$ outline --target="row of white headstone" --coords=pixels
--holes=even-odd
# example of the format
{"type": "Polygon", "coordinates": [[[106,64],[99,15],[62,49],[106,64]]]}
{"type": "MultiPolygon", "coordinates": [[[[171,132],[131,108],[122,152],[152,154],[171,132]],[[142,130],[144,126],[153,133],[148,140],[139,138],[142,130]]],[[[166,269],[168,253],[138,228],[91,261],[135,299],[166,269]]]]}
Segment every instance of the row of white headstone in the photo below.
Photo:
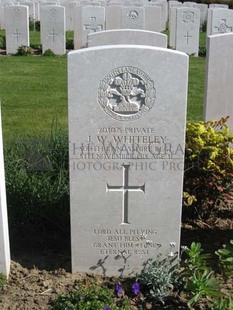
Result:
{"type": "MultiPolygon", "coordinates": [[[[101,273],[108,276],[113,275],[127,276],[140,271],[143,263],[149,258],[155,259],[158,254],[171,257],[175,256],[180,246],[181,208],[187,97],[188,75],[188,58],[186,54],[164,48],[141,45],[108,45],[82,49],[68,54],[68,93],[69,109],[70,173],[72,271],[101,273]]],[[[232,91],[233,69],[232,57],[233,47],[233,33],[208,36],[208,46],[206,84],[205,119],[218,119],[232,114],[232,91]]],[[[0,271],[8,276],[10,268],[10,260],[5,185],[2,136],[0,121],[0,271]]],[[[233,122],[230,118],[230,129],[233,130],[233,122]]]]}
{"type": "MultiPolygon", "coordinates": [[[[73,31],[75,27],[75,18],[76,12],[75,14],[76,7],[92,5],[93,6],[100,6],[105,7],[106,12],[106,16],[114,14],[112,11],[115,11],[115,19],[119,18],[119,13],[124,7],[135,6],[139,9],[140,15],[144,14],[150,16],[150,10],[151,8],[153,13],[157,7],[157,10],[161,16],[162,21],[160,27],[164,30],[166,26],[166,23],[168,15],[168,8],[167,1],[162,0],[151,2],[145,1],[145,5],[138,6],[136,2],[132,1],[130,4],[130,2],[126,5],[119,2],[115,2],[111,5],[100,5],[103,3],[86,1],[82,0],[84,1],[78,2],[74,2],[76,1],[71,2],[67,1],[58,2],[53,4],[50,2],[31,2],[21,1],[14,3],[13,2],[1,4],[0,1],[0,27],[3,28],[5,27],[4,19],[4,8],[8,6],[15,5],[24,5],[28,6],[29,10],[29,16],[31,20],[40,20],[40,8],[45,5],[58,5],[65,7],[66,21],[66,31],[73,31]]],[[[107,24],[109,21],[109,28],[114,21],[107,19],[107,24]]]]}
{"type": "MultiPolygon", "coordinates": [[[[167,2],[166,0],[142,1],[126,1],[114,0],[111,2],[106,2],[102,0],[98,1],[98,2],[86,0],[78,1],[55,1],[50,0],[46,1],[30,1],[22,0],[18,1],[4,0],[0,0],[0,28],[5,28],[4,17],[4,8],[8,6],[15,5],[24,5],[28,6],[29,10],[29,18],[32,20],[40,20],[40,10],[41,6],[46,5],[59,5],[65,7],[66,21],[66,31],[73,31],[75,27],[74,25],[75,15],[75,8],[78,6],[88,6],[86,5],[102,6],[106,8],[106,16],[114,14],[109,12],[115,11],[115,17],[117,18],[119,14],[120,9],[126,6],[134,6],[144,8],[145,15],[149,16],[155,13],[151,12],[158,10],[161,17],[161,30],[164,30],[167,22],[170,15],[170,9],[173,7],[181,7],[179,6],[191,7],[200,9],[201,13],[201,26],[207,17],[207,13],[208,5],[192,2],[185,2],[171,1],[167,2]]],[[[214,4],[210,4],[208,8],[228,8],[228,5],[214,4]]],[[[109,25],[111,27],[111,20],[109,25]]],[[[107,28],[108,26],[108,20],[107,22],[107,28]]]]}
{"type": "MultiPolygon", "coordinates": [[[[151,31],[160,32],[162,28],[161,25],[161,9],[158,7],[149,7],[147,18],[145,20],[145,8],[139,7],[131,7],[109,6],[108,14],[106,16],[106,8],[98,6],[77,6],[75,9],[76,23],[74,34],[74,49],[88,46],[88,33],[103,31],[106,29],[144,29],[151,31]]],[[[199,42],[199,31],[201,18],[200,9],[192,6],[186,7],[177,7],[178,3],[173,3],[174,7],[170,3],[170,35],[169,46],[177,50],[198,56],[199,42]]],[[[66,50],[65,41],[65,8],[60,6],[41,6],[41,33],[42,53],[50,49],[56,54],[60,55],[65,54],[66,50]]],[[[5,8],[6,47],[9,54],[15,54],[19,46],[29,46],[29,10],[27,6],[9,6],[5,8]]],[[[208,10],[208,34],[231,32],[233,28],[233,10],[216,8],[208,10]]]]}
{"type": "MultiPolygon", "coordinates": [[[[161,31],[165,30],[168,19],[170,20],[171,8],[180,7],[187,7],[198,8],[200,11],[201,20],[200,24],[202,25],[207,19],[207,15],[208,5],[204,4],[200,4],[193,2],[186,2],[182,3],[177,1],[170,1],[168,2],[161,0],[151,2],[145,1],[143,6],[139,7],[137,2],[131,2],[131,6],[135,6],[143,10],[140,11],[146,16],[140,19],[145,19],[144,26],[145,30],[157,31],[161,31]],[[161,20],[159,24],[154,25],[154,16],[156,19],[161,20]]],[[[65,7],[66,31],[73,31],[75,28],[75,10],[77,6],[97,5],[102,3],[90,2],[86,1],[82,3],[74,1],[62,1],[58,2],[54,1],[54,4],[52,1],[34,2],[28,2],[23,0],[15,2],[8,0],[2,0],[2,3],[0,0],[0,28],[5,29],[5,23],[4,8],[9,6],[16,5],[24,5],[28,6],[29,10],[29,18],[36,21],[40,20],[40,8],[44,5],[59,5],[65,7]]],[[[127,5],[124,2],[124,5],[120,2],[115,1],[105,6],[106,23],[106,29],[115,29],[122,28],[121,19],[122,12],[122,8],[127,5]]],[[[229,7],[226,5],[210,4],[208,8],[223,8],[227,9],[229,7]]],[[[129,6],[129,2],[127,6],[129,6]]]]}

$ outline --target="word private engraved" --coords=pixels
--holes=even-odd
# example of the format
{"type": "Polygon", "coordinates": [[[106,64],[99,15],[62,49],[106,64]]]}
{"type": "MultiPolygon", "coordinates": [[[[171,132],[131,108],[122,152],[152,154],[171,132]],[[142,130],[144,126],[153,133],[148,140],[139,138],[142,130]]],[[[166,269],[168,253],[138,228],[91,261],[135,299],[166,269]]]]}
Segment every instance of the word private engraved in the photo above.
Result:
{"type": "Polygon", "coordinates": [[[120,67],[115,69],[110,73],[101,81],[99,85],[98,96],[98,101],[102,108],[108,115],[114,119],[122,121],[130,121],[135,120],[139,118],[146,113],[153,107],[156,97],[156,93],[153,82],[146,73],[137,68],[133,67],[120,67]]]}

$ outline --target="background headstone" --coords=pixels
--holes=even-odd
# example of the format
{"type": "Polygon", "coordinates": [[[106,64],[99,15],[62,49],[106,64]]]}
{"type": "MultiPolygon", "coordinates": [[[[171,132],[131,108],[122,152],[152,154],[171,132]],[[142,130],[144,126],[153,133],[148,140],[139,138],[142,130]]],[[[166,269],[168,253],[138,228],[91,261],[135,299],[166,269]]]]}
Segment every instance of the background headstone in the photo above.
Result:
{"type": "Polygon", "coordinates": [[[129,6],[127,7],[123,7],[122,10],[122,28],[125,29],[144,29],[145,27],[145,9],[141,7],[133,6],[129,6]]]}
{"type": "Polygon", "coordinates": [[[28,6],[29,10],[29,18],[31,21],[35,21],[35,4],[34,2],[24,1],[20,1],[19,4],[24,6],[28,6]]]}
{"type": "Polygon", "coordinates": [[[88,34],[105,30],[105,8],[100,6],[87,6],[85,7],[81,7],[81,19],[79,23],[81,23],[80,36],[81,34],[81,47],[85,47],[87,44],[87,36],[88,34]]]}
{"type": "Polygon", "coordinates": [[[161,30],[161,11],[161,7],[155,6],[146,6],[144,7],[145,11],[145,30],[157,32],[160,32],[161,30]]]}
{"type": "Polygon", "coordinates": [[[137,29],[119,29],[121,30],[116,30],[102,31],[97,33],[93,33],[88,35],[88,47],[107,45],[131,44],[138,45],[147,45],[160,47],[167,48],[167,35],[159,33],[150,31],[146,31],[137,29]]]}
{"type": "Polygon", "coordinates": [[[210,3],[209,6],[209,8],[223,8],[227,9],[230,7],[228,5],[224,4],[210,3]]]}
{"type": "Polygon", "coordinates": [[[70,178],[71,212],[72,271],[92,272],[107,275],[126,276],[141,270],[143,262],[150,258],[155,259],[160,252],[164,257],[173,256],[179,250],[181,221],[182,189],[186,112],[188,68],[188,56],[183,53],[157,47],[126,45],[113,45],[85,49],[69,53],[68,58],[69,139],[70,143],[70,178]]]}
{"type": "Polygon", "coordinates": [[[7,206],[6,200],[5,179],[4,161],[3,152],[2,130],[1,114],[1,110],[0,113],[0,172],[1,170],[0,177],[0,272],[7,276],[9,275],[10,269],[10,257],[9,236],[8,227],[7,206]]]}
{"type": "Polygon", "coordinates": [[[74,20],[75,16],[74,13],[74,9],[78,4],[78,3],[74,1],[70,2],[64,1],[61,4],[61,6],[65,7],[65,13],[66,31],[74,31],[74,20]]]}
{"type": "Polygon", "coordinates": [[[233,77],[233,64],[232,60],[233,50],[233,33],[223,34],[213,35],[208,37],[207,53],[206,76],[205,99],[205,103],[204,120],[211,120],[213,119],[218,120],[222,117],[230,116],[228,124],[232,132],[233,130],[233,106],[232,102],[233,94],[233,89],[232,85],[233,77]]]}
{"type": "Polygon", "coordinates": [[[45,5],[41,7],[40,16],[40,31],[42,47],[42,53],[49,49],[53,51],[56,55],[61,55],[65,54],[66,50],[65,43],[65,8],[60,6],[45,6],[45,5]]]}
{"type": "Polygon", "coordinates": [[[74,17],[75,15],[74,22],[74,49],[78,49],[82,47],[82,7],[81,5],[74,7],[74,17]]]}
{"type": "Polygon", "coordinates": [[[6,41],[6,50],[7,54],[16,54],[19,47],[22,46],[29,46],[29,11],[27,6],[9,6],[5,8],[4,14],[5,18],[6,41]]]}
{"type": "MultiPolygon", "coordinates": [[[[212,8],[208,8],[207,15],[207,25],[206,34],[207,36],[211,35],[212,27],[212,18],[213,20],[212,16],[213,12],[214,9],[212,8]]],[[[207,41],[206,44],[207,46],[207,41]]]]}
{"type": "Polygon", "coordinates": [[[207,24],[207,18],[208,6],[207,4],[197,3],[194,7],[200,10],[200,29],[201,31],[203,26],[206,22],[207,24]]]}
{"type": "Polygon", "coordinates": [[[169,41],[169,46],[173,48],[175,48],[176,40],[176,26],[177,20],[176,22],[177,16],[177,10],[175,10],[179,7],[182,7],[182,3],[178,4],[180,5],[173,5],[170,7],[170,11],[169,28],[170,32],[169,41]]]}
{"type": "Polygon", "coordinates": [[[186,7],[190,7],[188,8],[192,7],[196,7],[194,6],[198,3],[194,2],[185,1],[184,3],[183,1],[183,6],[186,7]]]}
{"type": "Polygon", "coordinates": [[[175,46],[177,51],[178,50],[184,52],[190,55],[198,56],[199,44],[199,39],[200,17],[200,10],[192,7],[187,7],[189,8],[177,8],[176,27],[176,42],[175,46]]]}
{"type": "Polygon", "coordinates": [[[161,8],[161,31],[165,31],[166,29],[166,25],[168,18],[168,5],[166,1],[157,1],[159,2],[154,2],[153,1],[152,6],[159,7],[161,8]]]}
{"type": "Polygon", "coordinates": [[[221,9],[213,9],[212,12],[212,16],[211,31],[210,33],[211,35],[223,33],[233,32],[233,10],[228,9],[224,9],[220,8],[221,9]]]}
{"type": "Polygon", "coordinates": [[[106,20],[106,30],[119,29],[121,29],[122,25],[122,6],[118,5],[110,5],[105,8],[106,20]]]}
{"type": "Polygon", "coordinates": [[[14,3],[9,1],[10,2],[0,2],[0,29],[5,29],[5,23],[4,10],[5,12],[4,8],[10,6],[14,5],[14,3]]]}

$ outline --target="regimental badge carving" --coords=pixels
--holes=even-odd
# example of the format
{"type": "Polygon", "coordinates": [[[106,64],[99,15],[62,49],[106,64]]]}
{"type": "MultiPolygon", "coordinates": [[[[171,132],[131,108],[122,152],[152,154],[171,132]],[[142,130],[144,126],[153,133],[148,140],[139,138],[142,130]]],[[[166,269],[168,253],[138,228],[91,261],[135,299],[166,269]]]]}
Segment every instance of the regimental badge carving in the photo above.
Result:
{"type": "Polygon", "coordinates": [[[137,68],[133,67],[120,67],[115,69],[111,72],[101,81],[99,85],[98,96],[98,101],[101,106],[106,113],[111,117],[117,120],[124,121],[130,121],[135,120],[139,118],[146,113],[153,107],[156,97],[156,93],[153,82],[146,73],[137,68]]]}
{"type": "Polygon", "coordinates": [[[133,20],[137,19],[139,14],[138,13],[136,10],[130,10],[128,14],[126,15],[133,20]]]}
{"type": "Polygon", "coordinates": [[[20,10],[17,8],[15,8],[14,11],[14,16],[15,18],[19,18],[20,14],[20,10]]]}
{"type": "Polygon", "coordinates": [[[50,18],[53,19],[54,19],[56,15],[56,11],[58,11],[54,8],[51,8],[49,11],[50,18]]]}
{"type": "Polygon", "coordinates": [[[190,11],[186,11],[182,13],[182,21],[185,23],[193,23],[194,21],[194,12],[190,11]]]}

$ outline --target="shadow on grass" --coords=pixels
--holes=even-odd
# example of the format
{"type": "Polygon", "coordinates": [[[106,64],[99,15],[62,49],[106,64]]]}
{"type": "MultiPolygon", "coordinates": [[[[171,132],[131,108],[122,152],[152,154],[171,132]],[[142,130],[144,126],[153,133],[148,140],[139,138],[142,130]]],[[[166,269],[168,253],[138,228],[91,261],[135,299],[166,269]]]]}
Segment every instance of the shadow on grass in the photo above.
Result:
{"type": "Polygon", "coordinates": [[[34,227],[30,225],[25,226],[16,228],[10,230],[10,239],[11,255],[11,259],[21,264],[25,268],[31,269],[33,268],[37,268],[41,270],[46,269],[44,270],[50,271],[55,270],[61,268],[67,271],[71,271],[71,251],[69,227],[66,227],[66,229],[54,229],[42,227],[34,227]]]}

